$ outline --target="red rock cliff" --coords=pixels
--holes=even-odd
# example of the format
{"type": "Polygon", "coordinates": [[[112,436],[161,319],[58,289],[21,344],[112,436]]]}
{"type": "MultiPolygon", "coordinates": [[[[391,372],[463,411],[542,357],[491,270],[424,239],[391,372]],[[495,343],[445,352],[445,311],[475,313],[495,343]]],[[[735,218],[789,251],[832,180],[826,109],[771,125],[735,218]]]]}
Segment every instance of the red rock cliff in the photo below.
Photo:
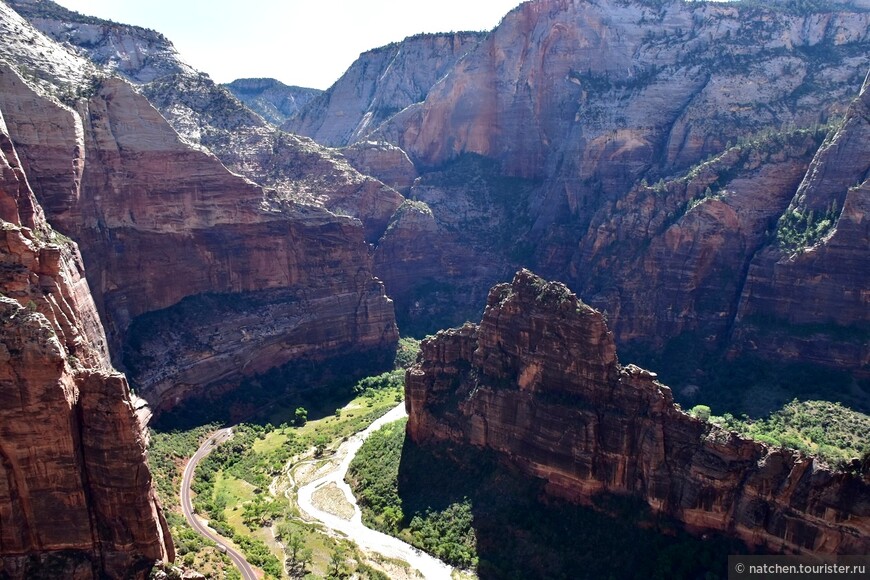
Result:
{"type": "Polygon", "coordinates": [[[125,378],[110,367],[104,337],[75,244],[54,232],[45,222],[0,114],[0,576],[11,578],[51,577],[80,579],[99,578],[145,578],[155,561],[174,558],[173,547],[155,495],[145,457],[145,442],[125,378]]]}
{"type": "Polygon", "coordinates": [[[392,307],[380,283],[370,275],[371,262],[360,221],[318,208],[270,198],[259,186],[229,172],[213,155],[187,145],[143,96],[138,95],[128,83],[114,78],[99,82],[91,99],[78,101],[75,111],[41,95],[10,69],[0,70],[0,109],[8,112],[9,131],[36,192],[54,226],[80,243],[97,304],[103,316],[113,356],[119,361],[123,346],[134,386],[154,406],[170,406],[189,393],[216,384],[230,384],[235,380],[303,357],[318,358],[349,353],[387,351],[394,345],[397,336],[392,307]],[[129,331],[137,317],[158,311],[144,323],[129,331]],[[186,306],[168,312],[186,298],[186,306]],[[210,299],[220,295],[219,306],[210,299]]]}
{"type": "Polygon", "coordinates": [[[547,282],[524,270],[511,283],[492,288],[481,324],[441,332],[423,342],[421,358],[406,374],[406,405],[409,411],[408,436],[417,443],[444,441],[486,448],[529,475],[545,480],[548,493],[582,503],[601,492],[642,497],[654,511],[676,518],[693,531],[721,530],[754,545],[788,553],[835,554],[862,554],[870,551],[870,480],[852,474],[838,473],[810,457],[747,440],[686,415],[674,405],[670,389],[656,381],[654,374],[631,365],[621,366],[603,316],[577,299],[563,284],[547,282]]]}

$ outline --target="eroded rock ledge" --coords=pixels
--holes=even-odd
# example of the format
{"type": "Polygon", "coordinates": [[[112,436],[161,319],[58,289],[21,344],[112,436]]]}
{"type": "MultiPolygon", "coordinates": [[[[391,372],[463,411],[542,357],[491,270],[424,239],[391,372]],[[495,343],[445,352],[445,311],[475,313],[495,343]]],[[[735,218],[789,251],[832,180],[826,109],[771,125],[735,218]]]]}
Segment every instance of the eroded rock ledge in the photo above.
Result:
{"type": "Polygon", "coordinates": [[[440,332],[424,341],[419,361],[406,372],[406,403],[409,413],[408,436],[418,444],[443,442],[487,448],[528,475],[545,480],[548,494],[585,504],[596,494],[607,493],[643,497],[653,511],[678,519],[692,532],[721,531],[761,548],[784,553],[861,554],[870,552],[870,477],[834,471],[817,459],[743,438],[686,415],[675,406],[670,389],[657,381],[655,374],[632,365],[620,366],[613,339],[602,314],[584,304],[562,283],[548,282],[523,269],[510,284],[501,284],[491,289],[482,322],[440,332]]]}

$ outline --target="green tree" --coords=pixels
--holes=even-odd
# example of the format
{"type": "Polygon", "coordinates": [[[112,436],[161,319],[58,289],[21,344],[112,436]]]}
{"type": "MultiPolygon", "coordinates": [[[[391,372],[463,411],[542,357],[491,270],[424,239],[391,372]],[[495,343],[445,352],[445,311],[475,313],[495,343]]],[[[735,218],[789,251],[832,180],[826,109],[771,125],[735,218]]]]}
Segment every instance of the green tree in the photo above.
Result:
{"type": "Polygon", "coordinates": [[[332,555],[327,570],[326,578],[330,580],[343,580],[349,577],[349,573],[346,558],[346,553],[343,547],[339,546],[338,545],[332,555]]]}
{"type": "Polygon", "coordinates": [[[697,405],[689,411],[690,415],[705,422],[709,420],[711,416],[712,412],[710,407],[706,405],[697,405]]]}
{"type": "Polygon", "coordinates": [[[294,562],[298,562],[300,554],[304,548],[304,541],[300,533],[293,532],[286,539],[286,544],[290,559],[294,562]]]}
{"type": "Polygon", "coordinates": [[[308,413],[306,409],[302,407],[298,407],[295,411],[294,416],[294,425],[299,426],[304,426],[307,421],[308,413]]]}

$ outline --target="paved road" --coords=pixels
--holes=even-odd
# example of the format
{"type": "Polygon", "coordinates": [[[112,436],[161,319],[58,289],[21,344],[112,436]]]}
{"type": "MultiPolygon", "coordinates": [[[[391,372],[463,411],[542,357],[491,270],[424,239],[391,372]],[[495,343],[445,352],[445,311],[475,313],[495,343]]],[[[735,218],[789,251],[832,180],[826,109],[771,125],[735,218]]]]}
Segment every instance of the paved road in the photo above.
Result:
{"type": "Polygon", "coordinates": [[[406,415],[404,403],[401,403],[366,429],[351,437],[338,448],[335,459],[342,458],[337,469],[298,489],[298,502],[300,509],[329,527],[347,535],[363,549],[376,552],[388,557],[405,561],[418,570],[428,579],[450,579],[453,568],[445,563],[398,539],[366,527],[361,523],[361,513],[349,486],[345,483],[344,478],[350,463],[368,436],[385,424],[398,420],[406,415]],[[354,515],[350,521],[335,516],[317,508],[312,501],[314,491],[330,483],[334,483],[341,489],[349,502],[353,505],[354,515]]]}
{"type": "Polygon", "coordinates": [[[215,432],[206,440],[189,461],[184,471],[181,488],[181,505],[185,518],[192,528],[202,535],[215,542],[230,558],[241,573],[243,580],[257,580],[258,577],[254,570],[241,554],[229,545],[226,540],[199,520],[194,514],[191,498],[190,489],[196,466],[205,456],[209,454],[215,445],[228,439],[232,433],[231,428],[224,428],[215,432]]]}

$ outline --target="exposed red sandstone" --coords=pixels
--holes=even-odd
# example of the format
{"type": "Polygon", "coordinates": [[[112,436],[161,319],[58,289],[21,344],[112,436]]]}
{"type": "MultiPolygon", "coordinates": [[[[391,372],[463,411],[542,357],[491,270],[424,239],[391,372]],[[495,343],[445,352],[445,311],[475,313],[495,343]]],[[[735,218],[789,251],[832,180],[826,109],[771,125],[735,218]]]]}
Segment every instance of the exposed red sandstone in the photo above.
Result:
{"type": "Polygon", "coordinates": [[[80,579],[101,578],[145,578],[156,560],[174,559],[172,542],[155,495],[145,457],[145,441],[125,378],[110,367],[105,340],[74,243],[56,234],[45,222],[0,114],[0,295],[0,575],[11,578],[51,577],[80,579]]]}
{"type": "Polygon", "coordinates": [[[391,302],[384,294],[383,286],[370,275],[371,262],[360,221],[317,208],[271,198],[258,186],[229,172],[213,155],[185,144],[146,99],[123,80],[105,79],[94,96],[74,111],[36,93],[10,68],[0,73],[0,108],[10,112],[6,121],[27,173],[54,226],[80,243],[97,304],[103,314],[113,355],[119,357],[125,343],[131,360],[149,359],[151,366],[137,365],[131,377],[139,393],[156,406],[170,406],[192,391],[199,391],[216,382],[223,384],[304,357],[318,358],[356,352],[389,351],[397,337],[391,302]],[[131,343],[126,331],[140,315],[173,307],[183,299],[209,293],[227,296],[215,326],[194,319],[172,323],[176,328],[201,329],[205,334],[173,332],[166,324],[149,325],[149,331],[131,343]],[[259,305],[256,312],[244,312],[247,301],[259,305]]]}
{"type": "MultiPolygon", "coordinates": [[[[515,203],[516,212],[528,212],[529,222],[511,234],[521,241],[470,250],[474,233],[485,227],[471,220],[435,234],[425,230],[426,245],[413,246],[413,234],[394,228],[381,241],[377,263],[391,262],[379,272],[402,313],[417,303],[425,310],[432,302],[423,290],[405,290],[415,271],[402,262],[466,264],[463,280],[499,262],[526,266],[570,282],[590,303],[607,312],[618,342],[652,354],[690,341],[706,353],[749,353],[770,361],[813,362],[867,376],[868,304],[860,289],[867,287],[867,237],[859,217],[867,166],[865,105],[849,105],[866,74],[870,19],[866,10],[837,4],[827,11],[777,11],[733,3],[642,2],[537,0],[520,5],[431,89],[425,101],[396,115],[374,135],[400,145],[418,165],[424,183],[427,171],[448,168],[452,159],[478,154],[496,162],[504,173],[535,178],[539,186],[515,203]],[[777,221],[792,210],[814,211],[817,223],[835,202],[839,213],[851,188],[850,211],[833,236],[820,240],[814,250],[779,252],[776,240],[777,221]],[[811,162],[825,135],[817,127],[846,113],[849,119],[811,162]]],[[[475,199],[475,192],[463,185],[445,188],[452,207],[430,204],[434,224],[459,219],[449,210],[475,199]]],[[[452,296],[457,305],[470,308],[464,288],[452,296]]],[[[425,192],[415,186],[408,197],[426,201],[425,192]]],[[[448,275],[436,280],[452,285],[448,275]]]]}
{"type": "Polygon", "coordinates": [[[361,54],[348,70],[335,84],[304,107],[299,114],[289,120],[282,126],[285,130],[308,136],[325,145],[339,147],[362,141],[385,121],[397,113],[416,103],[423,101],[432,87],[453,68],[456,62],[479,43],[485,35],[477,32],[450,33],[417,35],[361,54]]]}
{"type": "Polygon", "coordinates": [[[870,79],[868,75],[860,94],[851,105],[842,124],[819,149],[785,214],[788,219],[796,214],[815,217],[808,226],[804,220],[803,230],[828,220],[828,228],[802,248],[771,245],[753,261],[741,298],[735,331],[734,351],[758,353],[769,358],[810,361],[854,370],[856,376],[870,377],[870,269],[867,264],[870,245],[870,79]]]}
{"type": "Polygon", "coordinates": [[[743,438],[686,415],[675,406],[670,389],[656,380],[656,375],[632,365],[620,366],[612,337],[601,314],[581,302],[563,284],[547,282],[524,270],[511,283],[492,288],[481,325],[466,324],[422,341],[420,359],[406,373],[406,404],[409,413],[408,436],[420,444],[442,441],[486,448],[528,475],[545,480],[547,493],[584,504],[600,493],[636,496],[646,501],[654,512],[672,516],[693,532],[720,531],[775,552],[822,555],[867,553],[870,549],[870,477],[834,471],[817,459],[743,438]]]}

